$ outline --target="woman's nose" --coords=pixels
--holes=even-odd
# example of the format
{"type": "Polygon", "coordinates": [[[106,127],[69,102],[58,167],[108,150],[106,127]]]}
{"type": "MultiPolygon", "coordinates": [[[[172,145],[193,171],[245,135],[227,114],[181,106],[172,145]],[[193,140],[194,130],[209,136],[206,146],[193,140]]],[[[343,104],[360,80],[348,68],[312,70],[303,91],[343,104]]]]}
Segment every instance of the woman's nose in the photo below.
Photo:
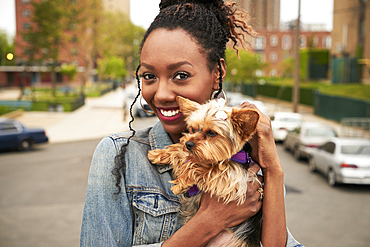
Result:
{"type": "Polygon", "coordinates": [[[175,101],[176,97],[175,93],[171,90],[168,84],[168,83],[163,82],[159,82],[158,87],[157,89],[154,97],[155,101],[165,103],[163,102],[168,102],[175,101]]]}

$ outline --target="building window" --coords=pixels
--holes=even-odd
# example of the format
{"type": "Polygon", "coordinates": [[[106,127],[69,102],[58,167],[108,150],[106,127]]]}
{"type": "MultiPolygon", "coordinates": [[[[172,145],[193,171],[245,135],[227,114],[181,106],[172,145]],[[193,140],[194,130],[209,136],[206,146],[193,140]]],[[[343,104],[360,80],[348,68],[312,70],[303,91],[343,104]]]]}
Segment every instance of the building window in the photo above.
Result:
{"type": "Polygon", "coordinates": [[[259,62],[264,63],[265,61],[265,57],[263,52],[256,52],[255,55],[259,62]]]}
{"type": "Polygon", "coordinates": [[[25,17],[29,17],[31,15],[31,11],[26,9],[22,11],[22,16],[25,17]]]}
{"type": "Polygon", "coordinates": [[[24,4],[26,4],[30,3],[30,0],[22,0],[23,5],[24,4]]]}
{"type": "Polygon", "coordinates": [[[74,43],[78,42],[77,41],[77,36],[75,35],[71,37],[70,41],[74,43]]]}
{"type": "Polygon", "coordinates": [[[312,43],[313,41],[313,47],[318,47],[319,41],[318,35],[317,37],[316,34],[313,38],[312,43]]]}
{"type": "Polygon", "coordinates": [[[26,30],[31,29],[31,25],[30,24],[26,22],[26,23],[23,24],[23,29],[26,30]]]}
{"type": "Polygon", "coordinates": [[[71,30],[75,30],[77,27],[76,23],[71,23],[70,22],[69,27],[71,30]]]}
{"type": "Polygon", "coordinates": [[[254,46],[253,46],[255,50],[261,50],[265,49],[265,37],[257,37],[256,39],[255,37],[253,44],[254,42],[254,46]]]}
{"type": "Polygon", "coordinates": [[[277,35],[271,35],[270,38],[270,43],[272,47],[276,47],[278,44],[278,39],[277,35]]]}
{"type": "Polygon", "coordinates": [[[307,41],[305,36],[304,35],[300,35],[299,40],[299,47],[301,48],[305,48],[307,45],[307,41]]]}
{"type": "Polygon", "coordinates": [[[284,35],[282,38],[282,49],[285,50],[290,50],[292,46],[292,39],[290,35],[284,35]]]}
{"type": "Polygon", "coordinates": [[[263,71],[261,70],[256,70],[255,74],[256,74],[257,77],[262,77],[263,75],[263,71]]]}
{"type": "Polygon", "coordinates": [[[76,48],[72,48],[71,51],[72,56],[73,55],[77,55],[78,53],[78,49],[76,48]]]}
{"type": "Polygon", "coordinates": [[[270,55],[270,62],[274,63],[277,62],[278,58],[278,54],[275,52],[271,52],[270,55]]]}
{"type": "Polygon", "coordinates": [[[276,77],[277,75],[277,70],[276,69],[272,69],[272,71],[271,69],[269,75],[272,77],[276,77]]]}
{"type": "Polygon", "coordinates": [[[329,36],[324,36],[323,39],[323,47],[327,49],[331,49],[332,44],[332,40],[331,36],[327,35],[329,36]]]}

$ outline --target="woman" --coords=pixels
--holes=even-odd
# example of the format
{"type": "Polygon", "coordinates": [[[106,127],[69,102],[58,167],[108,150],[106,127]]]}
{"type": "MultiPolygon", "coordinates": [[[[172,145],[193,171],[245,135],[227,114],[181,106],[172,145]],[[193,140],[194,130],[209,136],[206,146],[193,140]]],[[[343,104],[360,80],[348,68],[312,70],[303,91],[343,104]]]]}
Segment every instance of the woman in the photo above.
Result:
{"type": "MultiPolygon", "coordinates": [[[[225,74],[225,54],[226,44],[230,38],[236,47],[238,41],[243,42],[243,35],[253,31],[237,15],[243,13],[234,9],[233,4],[226,4],[222,1],[197,1],[163,0],[160,4],[160,12],[147,31],[142,41],[140,67],[137,72],[138,83],[140,83],[138,73],[142,79],[142,96],[160,120],[154,127],[131,133],[111,135],[102,140],[95,151],[90,171],[81,234],[81,246],[125,246],[140,245],[165,246],[203,246],[228,240],[227,234],[220,234],[223,229],[235,226],[253,216],[262,206],[264,213],[262,229],[262,246],[301,246],[290,234],[286,227],[284,201],[283,173],[273,138],[269,118],[261,113],[256,135],[250,142],[253,148],[252,158],[261,166],[255,165],[249,168],[256,173],[262,167],[265,194],[262,205],[260,199],[259,184],[255,183],[248,187],[247,200],[242,206],[232,202],[225,205],[214,197],[204,194],[200,208],[194,217],[186,224],[182,226],[178,216],[179,198],[170,191],[172,176],[172,172],[169,166],[157,166],[150,163],[147,158],[148,150],[161,148],[177,142],[185,129],[185,121],[179,112],[175,97],[179,95],[201,103],[207,102],[213,92],[220,92],[225,74]]],[[[247,103],[243,103],[242,107],[257,108],[247,103]]]]}

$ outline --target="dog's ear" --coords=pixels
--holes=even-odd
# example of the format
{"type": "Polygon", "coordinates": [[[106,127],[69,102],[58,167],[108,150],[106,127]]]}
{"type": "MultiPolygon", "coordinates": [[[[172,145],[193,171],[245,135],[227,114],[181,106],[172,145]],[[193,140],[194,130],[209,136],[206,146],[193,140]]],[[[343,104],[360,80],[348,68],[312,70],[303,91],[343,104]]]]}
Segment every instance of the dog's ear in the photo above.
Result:
{"type": "Polygon", "coordinates": [[[234,128],[242,138],[245,141],[249,139],[251,135],[255,132],[256,128],[259,118],[259,114],[257,111],[250,109],[241,109],[233,108],[232,111],[230,118],[231,118],[231,122],[234,128]]]}
{"type": "Polygon", "coordinates": [[[198,109],[201,105],[198,103],[194,101],[192,101],[183,97],[179,96],[177,96],[176,99],[178,104],[181,111],[185,116],[189,116],[192,112],[198,109]]]}

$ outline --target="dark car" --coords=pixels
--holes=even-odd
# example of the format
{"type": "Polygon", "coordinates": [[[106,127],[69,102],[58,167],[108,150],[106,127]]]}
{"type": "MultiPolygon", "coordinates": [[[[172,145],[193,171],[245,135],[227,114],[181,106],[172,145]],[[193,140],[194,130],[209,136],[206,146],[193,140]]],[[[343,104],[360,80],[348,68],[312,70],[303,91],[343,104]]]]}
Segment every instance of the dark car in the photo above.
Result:
{"type": "Polygon", "coordinates": [[[27,128],[22,125],[19,121],[11,119],[3,118],[0,117],[0,150],[12,150],[16,149],[24,151],[25,150],[30,150],[34,144],[48,143],[48,138],[45,133],[44,129],[34,128],[27,128]]]}

